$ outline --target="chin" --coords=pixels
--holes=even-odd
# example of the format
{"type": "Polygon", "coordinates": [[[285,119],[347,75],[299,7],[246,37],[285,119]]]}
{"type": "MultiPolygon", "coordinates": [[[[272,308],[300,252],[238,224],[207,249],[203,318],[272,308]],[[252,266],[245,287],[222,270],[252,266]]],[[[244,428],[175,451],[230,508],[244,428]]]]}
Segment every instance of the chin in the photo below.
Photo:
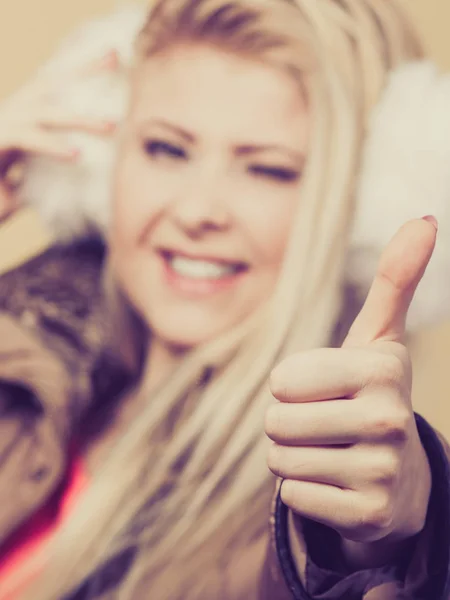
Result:
{"type": "Polygon", "coordinates": [[[149,315],[146,319],[149,322],[151,331],[161,340],[166,344],[173,347],[185,349],[192,349],[208,342],[216,338],[231,328],[235,324],[227,322],[221,322],[220,318],[209,318],[205,315],[179,314],[167,314],[162,318],[149,315]]]}

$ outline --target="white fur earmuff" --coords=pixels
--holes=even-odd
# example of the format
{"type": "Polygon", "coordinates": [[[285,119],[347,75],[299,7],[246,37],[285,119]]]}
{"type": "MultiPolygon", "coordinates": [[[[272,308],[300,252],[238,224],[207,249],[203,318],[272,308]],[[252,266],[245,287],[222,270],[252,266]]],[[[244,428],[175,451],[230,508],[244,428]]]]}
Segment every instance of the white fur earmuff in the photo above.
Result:
{"type": "MultiPolygon", "coordinates": [[[[409,327],[416,328],[432,321],[439,321],[450,314],[450,253],[450,75],[441,75],[432,62],[409,63],[392,73],[384,94],[373,114],[365,147],[357,194],[357,209],[345,273],[346,280],[364,297],[369,288],[380,253],[397,229],[409,218],[432,214],[439,219],[440,233],[436,251],[410,310],[409,327]]],[[[19,192],[22,200],[35,206],[57,238],[66,240],[83,234],[90,225],[104,232],[108,222],[115,141],[80,133],[67,134],[68,140],[81,150],[81,159],[75,164],[65,164],[46,158],[31,158],[27,165],[23,184],[19,192]]],[[[89,23],[66,41],[57,54],[43,69],[57,76],[83,65],[112,49],[118,53],[121,65],[118,72],[92,76],[88,84],[77,79],[61,88],[58,100],[63,107],[80,115],[120,121],[126,109],[128,92],[127,69],[131,62],[135,35],[144,22],[146,11],[141,5],[122,9],[107,17],[89,23]]]]}
{"type": "MultiPolygon", "coordinates": [[[[133,43],[138,32],[143,25],[147,12],[146,7],[136,5],[120,9],[109,16],[90,21],[65,40],[52,59],[43,67],[38,75],[54,77],[56,82],[60,79],[65,83],[57,86],[57,94],[53,101],[56,106],[77,116],[121,123],[123,119],[128,101],[128,70],[133,60],[133,43]],[[79,71],[94,61],[101,58],[113,49],[117,53],[119,68],[113,71],[100,72],[83,78],[78,76],[79,71]]],[[[75,163],[66,163],[45,157],[32,157],[27,161],[23,183],[18,191],[20,200],[35,207],[56,239],[68,240],[84,234],[90,228],[106,230],[109,218],[112,176],[116,147],[116,138],[96,136],[81,132],[60,134],[67,143],[80,151],[79,157],[75,163]]]]}

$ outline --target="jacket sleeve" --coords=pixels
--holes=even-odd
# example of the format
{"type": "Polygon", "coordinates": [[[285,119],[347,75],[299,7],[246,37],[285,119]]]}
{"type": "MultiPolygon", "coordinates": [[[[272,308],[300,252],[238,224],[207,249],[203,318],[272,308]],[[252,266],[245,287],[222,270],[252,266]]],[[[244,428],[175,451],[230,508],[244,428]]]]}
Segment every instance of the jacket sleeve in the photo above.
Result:
{"type": "Polygon", "coordinates": [[[0,277],[0,544],[47,500],[64,475],[69,445],[81,419],[89,408],[121,389],[128,375],[128,371],[110,346],[108,319],[99,283],[102,264],[102,251],[88,243],[66,247],[53,247],[37,257],[0,277]]]}
{"type": "Polygon", "coordinates": [[[71,422],[70,414],[71,378],[66,366],[18,321],[9,315],[0,313],[0,527],[0,543],[4,541],[13,530],[41,505],[59,481],[64,471],[66,450],[70,434],[71,422]]]}
{"type": "Polygon", "coordinates": [[[282,504],[278,490],[274,502],[272,522],[272,542],[269,549],[263,574],[260,596],[261,600],[348,600],[371,599],[394,600],[400,597],[412,600],[447,600],[450,596],[449,576],[450,556],[450,488],[449,469],[450,447],[420,416],[416,416],[419,433],[431,465],[433,485],[425,527],[411,542],[408,551],[397,564],[388,564],[381,568],[369,569],[349,573],[345,570],[344,561],[340,560],[338,536],[332,530],[307,520],[297,519],[296,524],[298,533],[294,560],[288,536],[289,510],[282,504]]]}

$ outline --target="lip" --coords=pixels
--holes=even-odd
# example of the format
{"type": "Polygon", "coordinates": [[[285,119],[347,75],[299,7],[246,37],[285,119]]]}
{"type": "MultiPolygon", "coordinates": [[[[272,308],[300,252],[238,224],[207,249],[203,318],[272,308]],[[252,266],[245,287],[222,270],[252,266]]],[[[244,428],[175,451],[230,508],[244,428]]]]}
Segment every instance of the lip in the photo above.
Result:
{"type": "Polygon", "coordinates": [[[192,260],[196,260],[216,263],[221,265],[237,267],[238,271],[242,271],[248,269],[249,266],[247,262],[236,258],[219,256],[211,254],[198,254],[194,252],[189,252],[181,250],[162,247],[157,249],[157,252],[166,260],[178,256],[192,260]]]}
{"type": "Polygon", "coordinates": [[[220,259],[203,256],[194,256],[190,254],[168,251],[161,251],[159,254],[162,266],[162,275],[164,283],[173,291],[178,295],[182,296],[189,299],[205,299],[230,290],[238,285],[248,272],[248,266],[243,263],[227,261],[220,259]],[[243,265],[242,267],[229,275],[215,279],[206,279],[185,277],[174,271],[171,267],[169,260],[174,254],[192,259],[203,260],[207,260],[223,264],[243,265]]]}

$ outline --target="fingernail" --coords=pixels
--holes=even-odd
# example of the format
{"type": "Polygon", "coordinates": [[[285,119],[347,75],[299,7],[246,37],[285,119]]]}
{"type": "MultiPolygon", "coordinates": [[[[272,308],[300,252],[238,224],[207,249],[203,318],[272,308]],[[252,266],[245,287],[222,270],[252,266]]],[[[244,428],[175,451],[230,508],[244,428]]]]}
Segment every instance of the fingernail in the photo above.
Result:
{"type": "Polygon", "coordinates": [[[118,61],[117,54],[115,50],[110,50],[112,51],[107,52],[100,62],[101,67],[114,67],[117,65],[118,61]]]}
{"type": "Polygon", "coordinates": [[[112,132],[117,128],[118,124],[117,122],[111,121],[105,121],[103,124],[104,128],[108,131],[112,132]]]}
{"type": "Polygon", "coordinates": [[[437,231],[438,229],[438,222],[436,218],[432,215],[427,215],[423,217],[422,218],[422,219],[430,223],[434,226],[437,231]]]}

